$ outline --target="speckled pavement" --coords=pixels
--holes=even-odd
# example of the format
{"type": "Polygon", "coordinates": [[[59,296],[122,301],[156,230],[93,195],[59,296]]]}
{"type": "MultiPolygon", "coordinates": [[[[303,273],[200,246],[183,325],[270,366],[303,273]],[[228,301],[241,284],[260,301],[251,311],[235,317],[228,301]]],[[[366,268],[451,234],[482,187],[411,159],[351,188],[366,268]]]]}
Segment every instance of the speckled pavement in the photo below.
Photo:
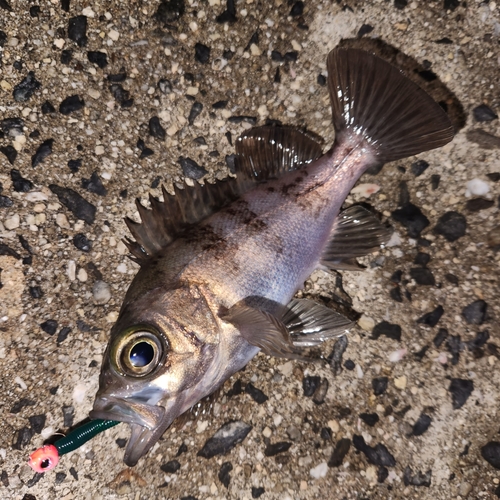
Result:
{"type": "MultiPolygon", "coordinates": [[[[487,499],[500,497],[499,393],[500,375],[499,287],[500,103],[500,9],[496,1],[363,1],[247,2],[195,1],[109,2],[0,0],[0,361],[0,497],[11,499],[339,499],[487,499]],[[458,132],[453,142],[441,149],[387,165],[378,173],[366,174],[346,201],[367,203],[396,229],[388,247],[364,260],[365,272],[315,273],[303,292],[358,318],[344,353],[337,343],[336,362],[314,365],[259,356],[226,383],[208,413],[178,422],[133,470],[121,462],[129,428],[120,424],[62,459],[56,470],[39,476],[26,465],[27,456],[48,438],[84,420],[91,408],[108,333],[136,268],[121,240],[128,233],[122,217],[136,217],[134,199],[160,194],[161,185],[225,178],[234,150],[230,143],[246,128],[272,120],[308,128],[331,144],[333,135],[325,76],[326,54],[343,40],[342,44],[364,47],[395,63],[446,107],[458,132]],[[207,459],[196,455],[208,438],[231,419],[253,426],[245,440],[226,455],[207,459]]],[[[322,348],[326,357],[333,351],[333,343],[322,348]]]]}

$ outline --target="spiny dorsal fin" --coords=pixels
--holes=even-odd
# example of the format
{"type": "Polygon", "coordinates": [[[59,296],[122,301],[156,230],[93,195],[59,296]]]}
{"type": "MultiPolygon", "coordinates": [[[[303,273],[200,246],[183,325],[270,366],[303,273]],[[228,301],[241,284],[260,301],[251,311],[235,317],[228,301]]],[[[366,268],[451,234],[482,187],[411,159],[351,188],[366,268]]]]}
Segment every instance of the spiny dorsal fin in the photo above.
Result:
{"type": "Polygon", "coordinates": [[[236,142],[236,178],[230,178],[211,184],[189,186],[185,185],[183,190],[174,186],[175,194],[171,196],[162,186],[163,202],[150,195],[151,209],[147,209],[137,199],[136,204],[141,220],[140,224],[126,217],[126,223],[135,240],[126,239],[125,243],[131,252],[133,260],[143,265],[150,257],[166,247],[180,234],[232,202],[259,183],[271,178],[276,178],[288,171],[297,169],[322,155],[321,145],[307,133],[288,127],[257,127],[243,134],[236,142]]]}
{"type": "Polygon", "coordinates": [[[390,239],[393,231],[382,224],[375,215],[365,208],[359,205],[353,205],[340,213],[330,233],[330,240],[324,250],[321,260],[321,264],[331,269],[346,269],[351,270],[362,269],[356,263],[355,258],[365,256],[377,250],[390,239]]]}

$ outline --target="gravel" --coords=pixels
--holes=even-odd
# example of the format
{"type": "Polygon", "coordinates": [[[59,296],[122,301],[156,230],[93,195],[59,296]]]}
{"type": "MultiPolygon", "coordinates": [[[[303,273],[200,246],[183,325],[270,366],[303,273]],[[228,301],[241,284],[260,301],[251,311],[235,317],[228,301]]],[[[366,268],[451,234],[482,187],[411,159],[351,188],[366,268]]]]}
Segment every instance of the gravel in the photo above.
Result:
{"type": "Polygon", "coordinates": [[[473,8],[455,0],[445,3],[394,2],[334,3],[320,0],[266,3],[224,1],[196,2],[154,0],[148,3],[8,2],[10,10],[0,7],[2,68],[0,78],[0,351],[4,416],[0,421],[0,478],[5,498],[156,498],[214,498],[318,499],[330,491],[337,498],[498,498],[498,471],[483,458],[481,448],[497,439],[499,373],[498,300],[500,153],[497,42],[498,2],[480,2],[473,8]],[[361,260],[365,272],[342,272],[342,291],[336,285],[336,275],[317,270],[301,294],[340,310],[355,323],[343,344],[326,343],[312,353],[320,359],[314,364],[259,356],[221,388],[210,409],[174,425],[131,472],[124,473],[122,445],[130,435],[127,425],[118,425],[62,459],[55,472],[37,477],[24,465],[28,454],[51,437],[86,419],[90,410],[109,333],[136,270],[122,241],[129,234],[122,218],[138,220],[134,200],[188,182],[213,182],[235,172],[233,144],[248,127],[265,124],[302,126],[323,138],[326,152],[334,141],[328,100],[326,54],[343,39],[395,62],[448,109],[458,135],[447,147],[372,169],[359,185],[377,184],[377,192],[361,189],[352,192],[345,204],[368,203],[396,233],[389,246],[361,260]],[[226,454],[207,460],[195,455],[226,422],[244,422],[253,429],[226,454]],[[368,447],[385,446],[397,465],[376,465],[350,444],[360,434],[368,447]],[[322,405],[303,395],[304,377],[319,377],[322,405]],[[383,335],[371,341],[373,327],[384,322],[401,327],[400,340],[383,335]],[[99,280],[109,285],[110,297],[104,305],[94,301],[94,286],[99,280]],[[32,168],[31,157],[50,138],[52,154],[32,168]],[[288,451],[266,458],[266,446],[281,442],[294,442],[288,451]],[[251,383],[269,398],[260,405],[241,389],[251,383]],[[442,215],[459,214],[442,229],[453,238],[434,231],[442,215]],[[83,188],[82,181],[100,180],[106,195],[83,188]],[[232,464],[227,489],[218,476],[224,463],[232,464]],[[183,465],[176,472],[165,472],[159,467],[175,458],[183,465]],[[359,415],[377,414],[380,420],[371,428],[359,415]],[[41,435],[33,417],[47,416],[41,435]],[[162,129],[149,130],[151,117],[156,117],[162,129]],[[437,325],[432,314],[440,305],[444,309],[437,325]],[[40,325],[50,320],[56,323],[49,334],[40,325]],[[185,173],[178,157],[193,160],[185,173]],[[415,485],[426,481],[427,471],[433,471],[429,487],[415,485]],[[433,420],[424,433],[417,435],[425,426],[424,414],[433,420]],[[34,286],[44,293],[37,299],[29,293],[34,286]],[[66,420],[61,408],[71,406],[71,418],[66,420]],[[400,270],[397,283],[390,280],[400,270]]]}

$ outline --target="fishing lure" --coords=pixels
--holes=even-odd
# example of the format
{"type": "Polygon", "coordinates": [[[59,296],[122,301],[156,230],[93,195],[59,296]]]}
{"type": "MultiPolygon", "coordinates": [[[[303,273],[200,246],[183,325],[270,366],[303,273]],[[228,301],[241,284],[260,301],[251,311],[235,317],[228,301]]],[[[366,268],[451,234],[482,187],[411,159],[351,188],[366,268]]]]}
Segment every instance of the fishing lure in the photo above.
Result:
{"type": "Polygon", "coordinates": [[[60,439],[53,444],[43,446],[31,454],[28,461],[28,465],[36,472],[41,473],[54,469],[57,465],[61,456],[75,450],[100,433],[116,425],[121,422],[110,420],[100,420],[99,419],[89,421],[76,429],[66,436],[60,439]]]}

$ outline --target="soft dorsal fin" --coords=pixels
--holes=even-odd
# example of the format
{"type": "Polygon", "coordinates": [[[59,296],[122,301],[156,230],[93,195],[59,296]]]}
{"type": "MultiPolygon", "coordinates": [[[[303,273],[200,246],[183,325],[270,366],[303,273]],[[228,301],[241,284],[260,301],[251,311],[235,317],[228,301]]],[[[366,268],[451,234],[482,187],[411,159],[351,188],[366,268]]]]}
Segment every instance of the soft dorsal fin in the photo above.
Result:
{"type": "Polygon", "coordinates": [[[237,164],[238,170],[247,176],[261,180],[276,178],[289,171],[295,170],[322,156],[322,148],[320,144],[311,134],[289,127],[256,127],[241,135],[236,142],[237,164]]]}
{"type": "Polygon", "coordinates": [[[355,259],[359,257],[365,256],[375,251],[388,241],[393,231],[382,224],[375,215],[365,208],[359,205],[353,205],[340,213],[330,233],[330,240],[323,252],[321,260],[321,264],[330,269],[359,270],[360,268],[355,259]]]}
{"type": "Polygon", "coordinates": [[[143,265],[150,257],[166,247],[180,234],[232,202],[259,183],[272,178],[276,178],[288,171],[297,169],[322,155],[321,145],[307,133],[288,127],[257,127],[243,134],[236,142],[236,178],[230,178],[211,184],[189,186],[185,185],[183,190],[174,186],[175,194],[171,195],[162,186],[163,202],[150,195],[151,209],[146,208],[136,199],[136,204],[141,220],[140,224],[126,217],[126,223],[135,240],[126,239],[125,243],[131,252],[133,260],[143,265]]]}

